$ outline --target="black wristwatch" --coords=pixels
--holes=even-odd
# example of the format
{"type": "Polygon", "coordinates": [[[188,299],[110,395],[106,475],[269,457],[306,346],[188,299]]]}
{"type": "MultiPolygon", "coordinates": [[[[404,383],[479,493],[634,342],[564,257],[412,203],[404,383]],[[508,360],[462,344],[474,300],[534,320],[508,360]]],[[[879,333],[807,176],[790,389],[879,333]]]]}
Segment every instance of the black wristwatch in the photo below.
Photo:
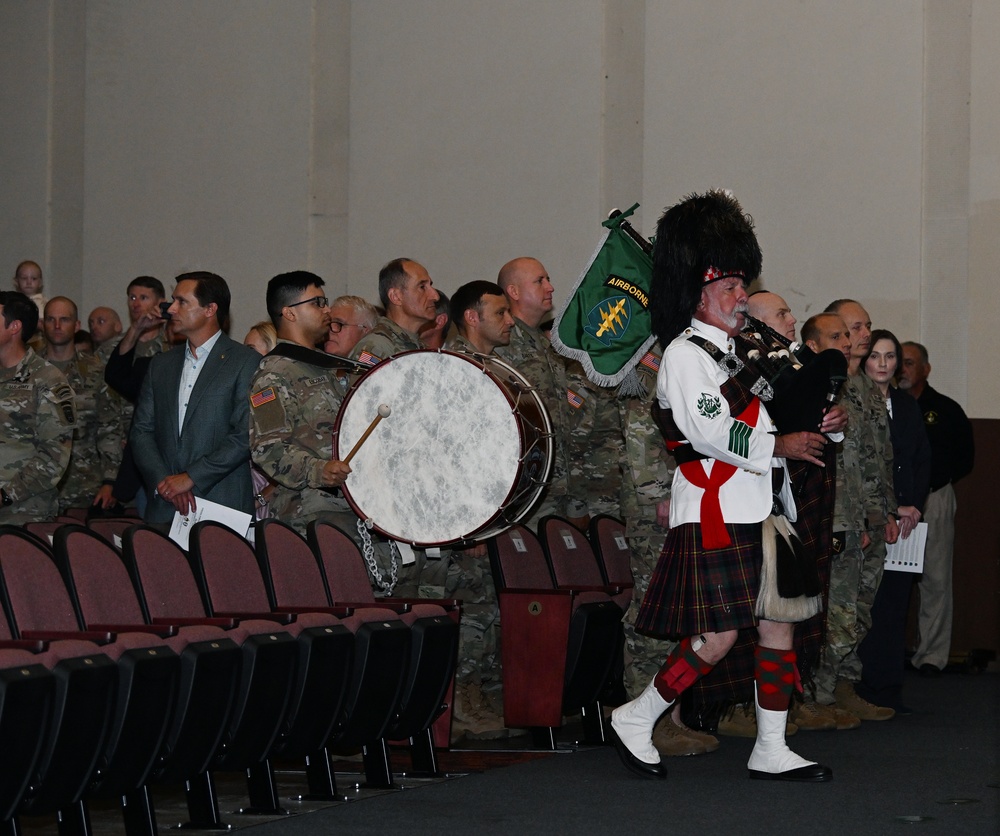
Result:
{"type": "Polygon", "coordinates": [[[0,487],[0,503],[2,503],[2,506],[9,506],[13,504],[13,500],[6,491],[6,490],[0,487]]]}

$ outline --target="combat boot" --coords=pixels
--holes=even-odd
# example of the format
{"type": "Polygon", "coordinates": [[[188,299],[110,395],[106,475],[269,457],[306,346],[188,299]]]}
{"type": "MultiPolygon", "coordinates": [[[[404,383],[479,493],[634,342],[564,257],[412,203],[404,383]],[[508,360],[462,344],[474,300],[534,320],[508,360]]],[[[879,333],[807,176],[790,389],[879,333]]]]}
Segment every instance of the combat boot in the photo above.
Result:
{"type": "Polygon", "coordinates": [[[836,707],[849,712],[860,720],[877,721],[890,720],[895,714],[894,709],[882,706],[877,706],[863,699],[856,693],[853,685],[850,681],[841,679],[837,683],[834,693],[836,700],[836,707]]]}

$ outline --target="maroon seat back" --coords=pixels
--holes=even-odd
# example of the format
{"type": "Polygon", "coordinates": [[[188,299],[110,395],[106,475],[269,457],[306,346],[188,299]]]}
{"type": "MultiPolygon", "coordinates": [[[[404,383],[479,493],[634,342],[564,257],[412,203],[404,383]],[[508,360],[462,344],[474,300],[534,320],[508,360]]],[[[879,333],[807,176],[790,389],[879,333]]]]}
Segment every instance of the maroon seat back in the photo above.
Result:
{"type": "Polygon", "coordinates": [[[6,527],[0,530],[0,579],[13,634],[18,637],[22,631],[79,631],[81,626],[77,619],[70,597],[49,551],[35,538],[21,529],[6,527]]]}
{"type": "Polygon", "coordinates": [[[111,544],[119,549],[125,530],[138,522],[135,518],[93,518],[87,521],[87,528],[101,536],[111,544]]]}
{"type": "Polygon", "coordinates": [[[584,534],[567,520],[556,516],[547,516],[540,523],[541,538],[556,586],[562,588],[605,587],[606,585],[592,547],[584,534]]]}
{"type": "Polygon", "coordinates": [[[24,523],[22,527],[27,531],[41,540],[44,544],[52,545],[56,531],[66,523],[53,520],[45,520],[43,521],[33,521],[24,523]]]}
{"type": "Polygon", "coordinates": [[[66,525],[57,532],[54,547],[56,559],[75,592],[83,624],[142,624],[144,619],[130,576],[117,550],[98,534],[80,526],[66,525]]]}
{"type": "Polygon", "coordinates": [[[526,527],[517,525],[491,539],[488,544],[496,589],[553,589],[553,580],[545,558],[543,549],[537,537],[526,527]]]}
{"type": "Polygon", "coordinates": [[[315,553],[307,541],[285,523],[272,519],[256,523],[255,547],[263,573],[269,580],[276,605],[295,608],[312,607],[322,608],[330,606],[331,602],[323,572],[315,553]]]}
{"type": "Polygon", "coordinates": [[[631,600],[634,583],[631,561],[631,552],[625,534],[625,526],[622,521],[609,515],[599,515],[591,520],[589,531],[589,540],[596,554],[605,582],[610,586],[622,588],[622,592],[613,596],[615,600],[623,610],[627,609],[631,600]]]}
{"type": "Polygon", "coordinates": [[[200,571],[211,612],[235,613],[239,612],[268,613],[271,609],[266,587],[253,549],[246,539],[228,527],[212,521],[202,521],[193,527],[190,534],[190,545],[192,562],[196,572],[200,571]]]}
{"type": "Polygon", "coordinates": [[[333,602],[374,603],[375,598],[362,554],[352,539],[338,527],[329,523],[315,522],[309,525],[309,541],[322,566],[325,575],[330,597],[333,602]]]}
{"type": "Polygon", "coordinates": [[[146,526],[138,525],[126,530],[123,542],[124,557],[137,583],[140,601],[149,619],[184,618],[205,618],[206,606],[198,587],[186,554],[179,546],[162,533],[146,526]]]}

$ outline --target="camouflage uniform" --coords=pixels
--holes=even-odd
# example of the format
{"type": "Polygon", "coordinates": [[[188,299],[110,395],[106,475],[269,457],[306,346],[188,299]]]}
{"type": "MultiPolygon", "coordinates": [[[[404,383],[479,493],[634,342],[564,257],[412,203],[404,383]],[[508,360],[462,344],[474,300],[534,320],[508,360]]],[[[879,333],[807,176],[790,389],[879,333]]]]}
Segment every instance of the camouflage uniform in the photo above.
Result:
{"type": "Polygon", "coordinates": [[[515,368],[536,388],[549,413],[554,435],[554,461],[548,487],[543,492],[531,514],[524,524],[536,530],[539,520],[550,513],[574,517],[584,515],[586,508],[586,487],[582,480],[571,482],[567,477],[570,426],[571,421],[565,360],[556,353],[542,332],[516,318],[509,345],[498,347],[496,353],[498,357],[515,368]]]}
{"type": "Polygon", "coordinates": [[[74,402],[76,417],[71,458],[66,471],[58,486],[60,513],[70,507],[89,506],[102,484],[113,484],[121,461],[124,433],[122,409],[122,399],[111,391],[104,379],[103,364],[95,354],[77,354],[68,361],[48,361],[65,375],[75,394],[74,402]]]}
{"type": "Polygon", "coordinates": [[[62,477],[70,460],[73,432],[76,422],[73,403],[74,393],[63,374],[28,347],[24,358],[14,368],[0,368],[0,424],[4,428],[0,438],[0,485],[14,502],[8,506],[0,506],[0,523],[18,524],[54,516],[57,511],[57,484],[62,477]]]}
{"type": "MultiPolygon", "coordinates": [[[[488,556],[474,557],[467,551],[454,550],[441,563],[447,563],[447,573],[442,597],[459,599],[462,603],[456,686],[467,690],[466,697],[475,707],[477,695],[491,715],[502,715],[502,675],[500,657],[500,626],[498,602],[488,556]]],[[[446,348],[456,352],[482,355],[479,351],[459,333],[448,340],[446,348]]]]}
{"type": "Polygon", "coordinates": [[[344,392],[336,371],[289,357],[269,355],[264,357],[251,382],[250,450],[253,463],[276,484],[270,499],[270,515],[287,523],[304,535],[309,522],[319,518],[335,523],[353,537],[357,537],[356,516],[338,490],[322,486],[321,475],[324,465],[332,459],[334,426],[344,392]]]}
{"type": "Polygon", "coordinates": [[[567,362],[567,401],[570,413],[567,460],[569,484],[583,486],[586,513],[592,515],[609,514],[618,518],[621,514],[620,498],[624,460],[622,441],[622,425],[618,399],[613,389],[597,385],[588,379],[582,366],[577,361],[567,362]]]}
{"type": "Polygon", "coordinates": [[[631,566],[635,584],[630,605],[624,616],[625,652],[624,685],[630,699],[636,698],[657,673],[676,642],[653,638],[636,632],[635,625],[637,614],[651,577],[660,557],[667,530],[656,523],[656,505],[669,497],[675,462],[667,452],[660,432],[653,419],[650,411],[656,388],[656,376],[662,351],[657,343],[637,366],[637,372],[647,392],[646,396],[619,400],[625,462],[622,472],[621,491],[621,512],[631,553],[631,566]]]}
{"type": "Polygon", "coordinates": [[[387,317],[381,315],[371,331],[361,338],[352,351],[350,357],[372,367],[382,360],[403,352],[422,348],[418,336],[407,331],[387,317]]]}
{"type": "Polygon", "coordinates": [[[884,527],[890,514],[895,514],[897,509],[892,477],[893,457],[884,400],[876,384],[864,374],[849,376],[842,390],[840,401],[848,411],[848,424],[843,441],[837,444],[837,476],[833,528],[835,539],[843,543],[840,552],[833,555],[830,566],[830,587],[827,611],[827,637],[821,661],[815,675],[816,701],[823,705],[835,702],[834,691],[838,680],[860,681],[861,664],[856,651],[871,625],[871,608],[881,579],[885,557],[884,527]],[[867,529],[872,541],[866,550],[861,548],[862,536],[867,529]]]}

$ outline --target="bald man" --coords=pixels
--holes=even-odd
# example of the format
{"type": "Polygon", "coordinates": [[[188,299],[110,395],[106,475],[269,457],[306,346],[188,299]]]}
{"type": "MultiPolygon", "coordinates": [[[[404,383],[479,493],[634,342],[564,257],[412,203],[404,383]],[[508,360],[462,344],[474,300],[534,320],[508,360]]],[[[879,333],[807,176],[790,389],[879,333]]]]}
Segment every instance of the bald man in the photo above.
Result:
{"type": "Polygon", "coordinates": [[[792,315],[789,304],[781,297],[773,292],[762,290],[749,296],[748,305],[750,315],[767,325],[786,338],[791,341],[795,341],[795,326],[798,322],[792,315]]]}
{"type": "MultiPolygon", "coordinates": [[[[571,487],[567,478],[569,436],[574,417],[568,396],[566,361],[552,348],[549,340],[540,329],[540,325],[552,316],[554,288],[543,264],[535,258],[520,257],[507,262],[500,270],[497,282],[507,297],[514,322],[509,345],[496,347],[496,355],[517,369],[536,387],[549,412],[554,434],[554,462],[549,484],[539,499],[526,524],[535,529],[543,516],[558,514],[580,521],[586,515],[585,486],[580,479],[571,487]]],[[[580,396],[574,392],[574,404],[580,396]]]]}
{"type": "Polygon", "coordinates": [[[123,328],[121,320],[118,314],[114,309],[104,306],[99,306],[92,311],[88,318],[88,325],[95,350],[105,343],[115,338],[122,333],[123,328]]]}

